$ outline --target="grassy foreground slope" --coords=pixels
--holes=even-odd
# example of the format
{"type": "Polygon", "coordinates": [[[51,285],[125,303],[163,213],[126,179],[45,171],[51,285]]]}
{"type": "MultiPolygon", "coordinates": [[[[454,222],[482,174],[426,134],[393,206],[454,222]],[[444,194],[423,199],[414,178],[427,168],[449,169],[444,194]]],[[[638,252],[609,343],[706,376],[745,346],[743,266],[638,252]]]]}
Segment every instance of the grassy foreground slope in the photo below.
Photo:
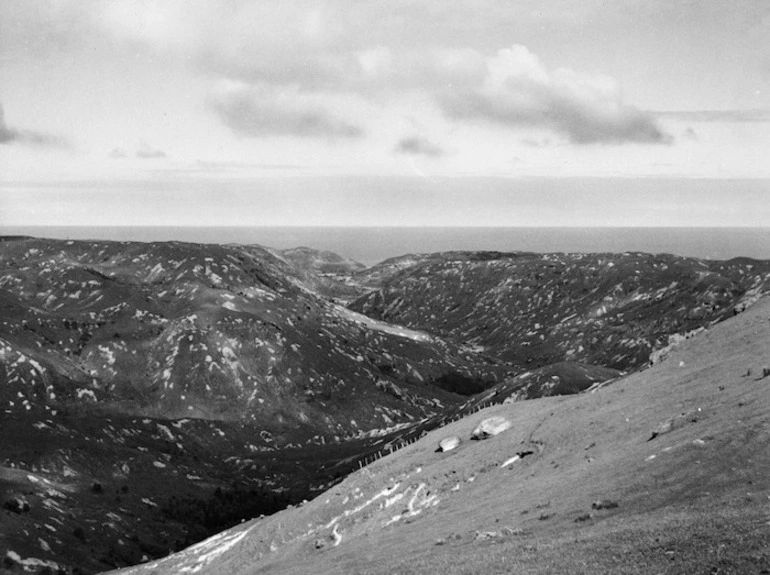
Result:
{"type": "Polygon", "coordinates": [[[120,571],[125,574],[197,572],[202,574],[395,573],[770,573],[770,377],[763,377],[762,367],[770,363],[770,298],[765,297],[746,311],[681,343],[663,362],[588,393],[505,404],[486,409],[426,435],[423,439],[361,470],[307,504],[231,529],[169,558],[120,571]],[[482,442],[468,441],[472,430],[482,419],[501,415],[514,423],[510,430],[482,442]],[[463,438],[460,447],[447,453],[434,452],[438,441],[453,434],[463,438]]]}

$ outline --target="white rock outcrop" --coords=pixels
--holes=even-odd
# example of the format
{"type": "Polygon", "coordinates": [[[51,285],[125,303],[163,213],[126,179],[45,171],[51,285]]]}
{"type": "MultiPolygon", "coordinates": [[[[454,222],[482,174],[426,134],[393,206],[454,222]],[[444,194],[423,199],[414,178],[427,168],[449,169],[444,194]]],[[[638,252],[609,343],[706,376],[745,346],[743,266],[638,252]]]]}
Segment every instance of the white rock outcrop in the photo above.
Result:
{"type": "Polygon", "coordinates": [[[512,427],[512,423],[507,418],[500,416],[495,416],[482,420],[481,422],[473,431],[471,435],[471,439],[478,440],[486,439],[490,437],[495,436],[512,427]]]}
{"type": "Polygon", "coordinates": [[[447,452],[457,448],[460,445],[461,441],[460,437],[456,436],[450,436],[442,439],[439,443],[437,451],[440,452],[447,452]]]}

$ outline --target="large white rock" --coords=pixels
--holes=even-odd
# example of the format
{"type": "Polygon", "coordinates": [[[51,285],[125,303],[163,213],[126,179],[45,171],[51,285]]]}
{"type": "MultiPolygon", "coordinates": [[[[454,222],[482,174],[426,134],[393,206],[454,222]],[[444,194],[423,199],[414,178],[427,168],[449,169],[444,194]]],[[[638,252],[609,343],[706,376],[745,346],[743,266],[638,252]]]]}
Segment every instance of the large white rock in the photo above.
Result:
{"type": "Polygon", "coordinates": [[[480,440],[495,436],[512,427],[512,423],[504,417],[500,416],[495,416],[482,420],[481,422],[473,431],[471,435],[471,439],[480,440]]]}
{"type": "Polygon", "coordinates": [[[442,439],[439,443],[438,452],[447,452],[452,450],[456,448],[460,445],[461,439],[457,436],[451,436],[442,439]]]}

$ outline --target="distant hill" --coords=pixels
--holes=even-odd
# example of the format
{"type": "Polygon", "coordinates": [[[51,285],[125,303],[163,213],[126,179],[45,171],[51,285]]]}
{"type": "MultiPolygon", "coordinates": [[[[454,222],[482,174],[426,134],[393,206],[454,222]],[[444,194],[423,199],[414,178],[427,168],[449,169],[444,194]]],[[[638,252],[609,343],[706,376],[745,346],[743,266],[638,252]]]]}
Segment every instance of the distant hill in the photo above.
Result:
{"type": "Polygon", "coordinates": [[[303,269],[314,271],[321,274],[351,274],[366,269],[365,265],[349,258],[344,257],[331,251],[316,250],[311,248],[302,246],[296,248],[280,250],[280,254],[295,265],[303,269]]]}
{"type": "Polygon", "coordinates": [[[744,258],[720,262],[658,254],[546,254],[479,252],[455,252],[407,258],[406,263],[386,265],[376,289],[351,303],[351,309],[381,320],[397,323],[448,338],[512,364],[531,369],[563,361],[582,362],[626,371],[647,364],[653,351],[666,345],[671,334],[684,333],[726,318],[769,288],[770,282],[770,262],[744,258]]]}
{"type": "Polygon", "coordinates": [[[316,435],[353,436],[364,430],[392,425],[428,415],[460,398],[440,388],[441,377],[457,373],[494,380],[496,368],[483,359],[433,336],[371,320],[332,303],[310,290],[302,271],[258,247],[157,243],[64,242],[49,240],[24,240],[3,243],[0,252],[0,298],[5,312],[0,327],[0,340],[5,360],[0,368],[3,385],[0,398],[7,411],[36,409],[44,413],[63,408],[169,418],[198,417],[217,420],[255,422],[275,435],[292,430],[283,443],[297,441],[297,430],[305,429],[304,440],[316,435]],[[399,396],[383,391],[388,381],[404,390],[399,396]]]}

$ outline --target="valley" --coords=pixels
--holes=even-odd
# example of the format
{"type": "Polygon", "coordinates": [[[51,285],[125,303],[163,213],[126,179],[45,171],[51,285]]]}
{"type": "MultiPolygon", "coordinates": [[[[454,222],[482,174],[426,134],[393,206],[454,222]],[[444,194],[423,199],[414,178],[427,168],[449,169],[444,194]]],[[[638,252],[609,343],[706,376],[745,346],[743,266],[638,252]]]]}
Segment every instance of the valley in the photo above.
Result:
{"type": "MultiPolygon", "coordinates": [[[[746,259],[719,262],[666,255],[457,252],[403,256],[368,268],[335,254],[304,248],[281,250],[248,245],[47,240],[9,236],[0,241],[0,487],[3,505],[0,542],[6,572],[92,573],[158,559],[244,521],[285,509],[278,529],[273,515],[246,525],[269,546],[251,550],[292,573],[288,549],[317,537],[330,552],[322,524],[356,538],[370,529],[346,523],[351,508],[328,494],[351,491],[348,497],[369,509],[397,496],[409,505],[396,524],[410,531],[412,520],[451,494],[449,479],[435,487],[441,464],[428,483],[413,475],[418,460],[432,461],[436,435],[464,429],[483,413],[510,413],[518,423],[553,404],[567,410],[621,389],[636,397],[642,413],[651,412],[665,383],[649,381],[649,374],[673,369],[675,355],[727,324],[762,309],[770,277],[770,262],[746,259]],[[316,526],[300,537],[299,520],[316,526]],[[386,470],[393,482],[379,485],[386,470]]],[[[252,539],[237,528],[197,550],[234,549],[252,539]]],[[[532,451],[527,464],[542,460],[539,440],[531,433],[517,451],[532,451]]],[[[210,562],[199,563],[211,573],[255,572],[249,568],[210,562]]],[[[478,474],[473,458],[462,465],[468,476],[478,474]]],[[[683,403],[697,403],[699,388],[694,387],[683,403]]],[[[570,427],[588,425],[584,419],[569,415],[570,427]]],[[[496,457],[483,443],[479,452],[491,461],[496,457]]]]}

